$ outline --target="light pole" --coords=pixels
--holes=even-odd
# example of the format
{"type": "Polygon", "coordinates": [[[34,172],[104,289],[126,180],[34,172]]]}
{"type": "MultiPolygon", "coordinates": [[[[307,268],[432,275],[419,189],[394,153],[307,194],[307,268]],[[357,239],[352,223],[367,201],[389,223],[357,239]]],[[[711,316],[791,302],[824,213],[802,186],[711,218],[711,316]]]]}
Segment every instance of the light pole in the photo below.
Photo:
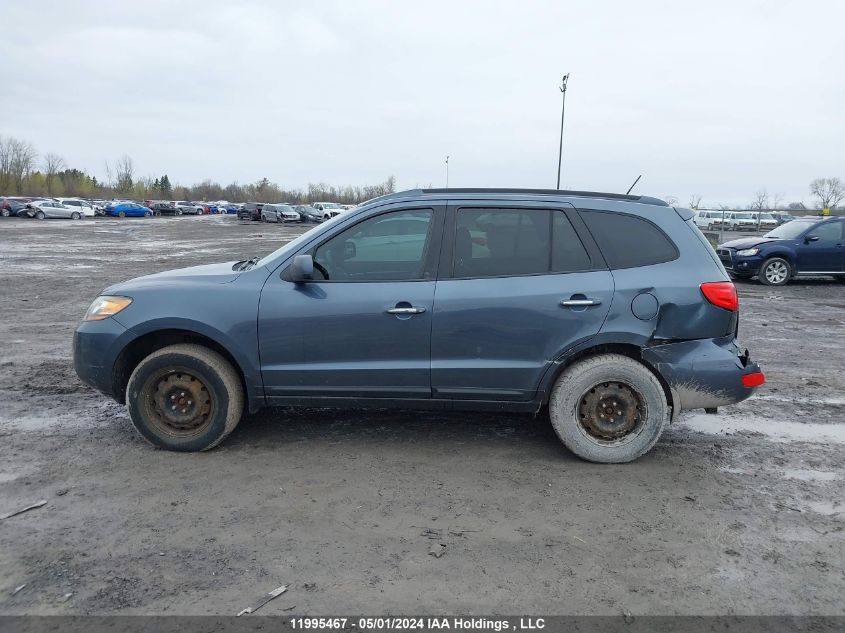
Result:
{"type": "Polygon", "coordinates": [[[446,188],[449,188],[449,155],[447,155],[445,160],[446,172],[446,188]]]}
{"type": "Polygon", "coordinates": [[[559,157],[559,161],[557,177],[557,184],[556,189],[560,190],[560,186],[562,163],[562,155],[563,133],[564,125],[565,103],[565,99],[568,79],[570,75],[568,73],[563,76],[561,85],[559,88],[562,94],[562,104],[561,121],[560,136],[559,157]]]}

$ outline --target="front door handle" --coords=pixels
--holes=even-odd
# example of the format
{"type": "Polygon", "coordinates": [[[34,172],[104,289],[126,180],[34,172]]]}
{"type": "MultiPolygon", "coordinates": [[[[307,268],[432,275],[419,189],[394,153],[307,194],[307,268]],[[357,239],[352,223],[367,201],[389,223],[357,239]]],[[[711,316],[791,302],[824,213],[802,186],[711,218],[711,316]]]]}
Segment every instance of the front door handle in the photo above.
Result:
{"type": "Polygon", "coordinates": [[[601,304],[601,300],[597,299],[589,298],[582,299],[574,299],[562,300],[560,303],[561,306],[568,307],[581,307],[596,306],[601,304]]]}
{"type": "Polygon", "coordinates": [[[396,315],[409,315],[420,314],[426,312],[426,307],[395,307],[386,310],[386,313],[396,315]]]}

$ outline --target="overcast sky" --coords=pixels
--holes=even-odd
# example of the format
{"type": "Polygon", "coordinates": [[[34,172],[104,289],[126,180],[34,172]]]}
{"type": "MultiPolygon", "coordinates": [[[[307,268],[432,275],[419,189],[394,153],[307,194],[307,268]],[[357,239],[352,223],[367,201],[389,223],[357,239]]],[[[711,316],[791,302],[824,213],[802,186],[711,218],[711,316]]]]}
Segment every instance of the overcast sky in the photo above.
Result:
{"type": "Polygon", "coordinates": [[[638,174],[645,174],[635,193],[678,197],[684,205],[695,192],[707,203],[747,204],[762,186],[787,200],[811,200],[806,187],[813,177],[845,176],[845,1],[670,1],[406,2],[377,1],[300,2],[4,0],[2,11],[5,33],[0,53],[0,134],[31,140],[40,153],[59,152],[69,164],[103,177],[105,160],[129,154],[141,176],[168,173],[172,182],[187,184],[204,180],[251,182],[265,176],[285,187],[303,187],[310,181],[365,185],[395,175],[400,188],[445,184],[445,155],[450,155],[450,186],[555,187],[562,73],[571,73],[566,105],[563,184],[568,188],[624,192],[638,174]]]}

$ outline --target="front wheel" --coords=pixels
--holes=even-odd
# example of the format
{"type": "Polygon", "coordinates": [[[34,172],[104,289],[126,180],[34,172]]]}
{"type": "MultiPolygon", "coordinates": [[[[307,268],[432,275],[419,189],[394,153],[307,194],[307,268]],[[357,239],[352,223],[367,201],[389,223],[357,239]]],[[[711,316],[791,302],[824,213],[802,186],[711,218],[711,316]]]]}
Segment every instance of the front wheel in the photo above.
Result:
{"type": "Polygon", "coordinates": [[[175,215],[180,216],[181,216],[183,212],[182,211],[181,209],[176,209],[175,214],[175,215]]]}
{"type": "Polygon", "coordinates": [[[35,217],[36,219],[43,220],[47,217],[46,216],[44,213],[44,212],[39,210],[39,211],[36,212],[35,217]]]}
{"type": "Polygon", "coordinates": [[[77,212],[73,212],[71,215],[71,219],[73,220],[77,220],[81,219],[81,215],[77,212]]]}
{"type": "Polygon", "coordinates": [[[9,209],[4,208],[0,213],[2,214],[2,217],[10,217],[11,213],[9,209]]]}
{"type": "Polygon", "coordinates": [[[668,405],[663,388],[656,376],[640,362],[626,356],[615,354],[603,354],[579,361],[567,368],[555,383],[549,403],[549,412],[554,429],[567,448],[584,460],[602,463],[623,463],[632,461],[648,452],[658,440],[668,420],[668,405]]]}
{"type": "Polygon", "coordinates": [[[759,272],[759,278],[762,284],[773,286],[782,286],[786,284],[792,275],[792,267],[785,259],[778,257],[774,257],[765,261],[759,272]]]}
{"type": "Polygon", "coordinates": [[[118,217],[123,218],[127,217],[124,211],[121,211],[118,213],[118,217]]]}
{"type": "Polygon", "coordinates": [[[151,211],[148,211],[144,212],[144,217],[150,218],[152,215],[151,211]]]}
{"type": "Polygon", "coordinates": [[[178,344],[163,348],[149,355],[135,368],[128,382],[126,399],[132,423],[140,434],[153,445],[170,450],[186,452],[209,450],[221,442],[236,426],[241,419],[244,407],[243,389],[240,378],[231,364],[218,353],[203,346],[192,344],[178,344]]]}

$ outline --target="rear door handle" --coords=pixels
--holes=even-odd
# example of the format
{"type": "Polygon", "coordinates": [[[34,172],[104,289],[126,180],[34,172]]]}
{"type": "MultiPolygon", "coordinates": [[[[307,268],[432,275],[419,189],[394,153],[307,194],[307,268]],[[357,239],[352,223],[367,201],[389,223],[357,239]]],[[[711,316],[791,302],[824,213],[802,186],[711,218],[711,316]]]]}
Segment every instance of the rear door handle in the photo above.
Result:
{"type": "Polygon", "coordinates": [[[582,299],[574,299],[562,300],[560,303],[561,306],[568,307],[581,307],[596,306],[601,304],[601,300],[597,299],[589,298],[582,299]]]}
{"type": "Polygon", "coordinates": [[[426,312],[426,307],[396,307],[385,310],[387,314],[401,315],[409,315],[420,314],[426,312]]]}

